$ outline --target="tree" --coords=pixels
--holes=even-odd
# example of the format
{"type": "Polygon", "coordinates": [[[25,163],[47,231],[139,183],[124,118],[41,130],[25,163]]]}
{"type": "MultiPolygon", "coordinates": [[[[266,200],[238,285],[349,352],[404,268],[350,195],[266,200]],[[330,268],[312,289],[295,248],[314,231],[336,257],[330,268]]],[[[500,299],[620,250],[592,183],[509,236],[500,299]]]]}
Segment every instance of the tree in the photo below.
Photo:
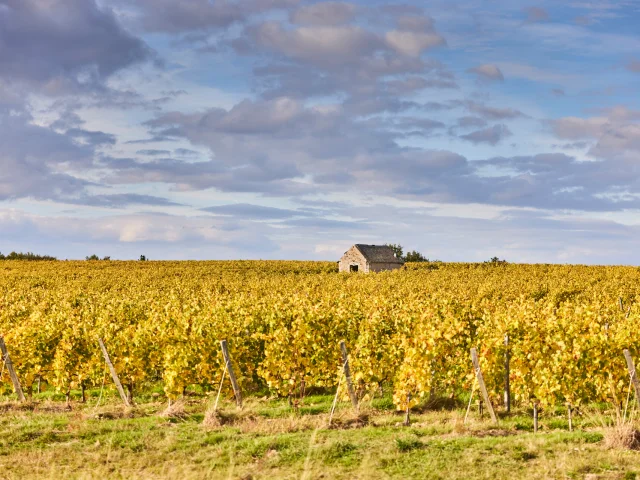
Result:
{"type": "Polygon", "coordinates": [[[386,246],[392,248],[397,258],[401,259],[405,262],[429,262],[429,259],[416,250],[412,250],[405,255],[403,254],[404,250],[402,245],[398,244],[385,244],[386,246]]]}
{"type": "Polygon", "coordinates": [[[406,262],[429,262],[429,259],[427,258],[419,252],[415,250],[408,252],[407,253],[404,258],[405,263],[406,262]]]}
{"type": "Polygon", "coordinates": [[[140,261],[146,261],[147,259],[145,255],[140,255],[139,260],[140,261]]]}
{"type": "Polygon", "coordinates": [[[24,253],[20,252],[20,253],[13,251],[7,255],[0,254],[0,260],[25,260],[32,261],[45,260],[49,261],[53,260],[57,260],[56,258],[51,256],[45,255],[38,255],[31,252],[24,253]]]}
{"type": "Polygon", "coordinates": [[[394,252],[396,257],[400,259],[403,259],[403,247],[399,244],[385,244],[385,246],[390,247],[394,252]]]}
{"type": "Polygon", "coordinates": [[[87,261],[91,261],[100,260],[98,256],[95,254],[90,255],[92,256],[86,256],[85,259],[87,261]]]}
{"type": "Polygon", "coordinates": [[[499,259],[496,255],[489,260],[484,262],[484,263],[497,264],[504,264],[509,263],[505,260],[503,259],[499,259]]]}

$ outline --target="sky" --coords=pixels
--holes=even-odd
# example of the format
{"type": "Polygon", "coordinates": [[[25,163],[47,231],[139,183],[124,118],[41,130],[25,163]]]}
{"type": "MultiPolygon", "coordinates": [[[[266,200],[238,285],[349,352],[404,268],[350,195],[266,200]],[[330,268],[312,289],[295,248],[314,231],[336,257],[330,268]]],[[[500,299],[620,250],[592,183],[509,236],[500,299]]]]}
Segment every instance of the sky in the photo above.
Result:
{"type": "Polygon", "coordinates": [[[535,2],[517,0],[401,2],[371,0],[355,2],[287,0],[0,0],[0,252],[28,251],[76,260],[92,254],[121,259],[290,259],[337,260],[353,243],[399,243],[430,258],[446,261],[483,261],[495,256],[514,262],[547,263],[640,264],[640,0],[535,2]]]}

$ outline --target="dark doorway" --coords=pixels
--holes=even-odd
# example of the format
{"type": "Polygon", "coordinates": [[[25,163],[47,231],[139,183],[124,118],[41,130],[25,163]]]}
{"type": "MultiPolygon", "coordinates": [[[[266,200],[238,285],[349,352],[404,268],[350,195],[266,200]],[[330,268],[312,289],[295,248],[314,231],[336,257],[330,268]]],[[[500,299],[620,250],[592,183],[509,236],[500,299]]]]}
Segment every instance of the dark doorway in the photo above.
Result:
{"type": "Polygon", "coordinates": [[[350,265],[350,272],[358,272],[358,265],[350,265]]]}

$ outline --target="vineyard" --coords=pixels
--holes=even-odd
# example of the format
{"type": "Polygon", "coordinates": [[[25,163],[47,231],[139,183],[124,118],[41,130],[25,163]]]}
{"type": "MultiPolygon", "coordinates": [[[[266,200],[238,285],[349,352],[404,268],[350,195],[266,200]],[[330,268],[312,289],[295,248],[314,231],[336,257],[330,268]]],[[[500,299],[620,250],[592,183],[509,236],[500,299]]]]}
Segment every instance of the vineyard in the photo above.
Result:
{"type": "MultiPolygon", "coordinates": [[[[27,395],[43,383],[60,392],[99,387],[105,380],[105,362],[96,339],[103,338],[120,379],[133,397],[150,382],[161,382],[168,399],[176,399],[194,385],[208,391],[217,388],[225,365],[219,342],[226,339],[242,392],[265,392],[299,402],[307,392],[333,390],[339,382],[342,364],[339,343],[344,340],[349,352],[351,374],[358,399],[365,401],[384,389],[392,390],[395,406],[401,410],[436,397],[456,398],[471,389],[475,376],[468,351],[476,346],[489,395],[494,405],[501,405],[505,379],[504,361],[507,347],[510,360],[510,385],[515,405],[555,405],[606,402],[619,406],[627,397],[630,386],[623,350],[628,348],[634,357],[640,352],[639,314],[640,270],[632,267],[609,267],[491,264],[408,264],[405,270],[369,275],[338,274],[335,263],[243,261],[215,262],[5,262],[0,271],[0,331],[7,345],[16,372],[27,395]]],[[[13,389],[6,373],[1,379],[6,395],[13,389]]]]}

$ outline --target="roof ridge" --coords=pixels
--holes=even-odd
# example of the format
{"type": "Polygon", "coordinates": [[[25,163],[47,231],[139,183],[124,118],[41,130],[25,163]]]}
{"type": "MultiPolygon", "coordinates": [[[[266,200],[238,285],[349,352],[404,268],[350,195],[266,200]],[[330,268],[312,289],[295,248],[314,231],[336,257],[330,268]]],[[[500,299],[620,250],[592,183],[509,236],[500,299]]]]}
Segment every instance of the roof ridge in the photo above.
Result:
{"type": "Polygon", "coordinates": [[[353,244],[356,248],[369,263],[404,263],[401,259],[397,257],[394,250],[387,245],[359,244],[353,244]]]}

